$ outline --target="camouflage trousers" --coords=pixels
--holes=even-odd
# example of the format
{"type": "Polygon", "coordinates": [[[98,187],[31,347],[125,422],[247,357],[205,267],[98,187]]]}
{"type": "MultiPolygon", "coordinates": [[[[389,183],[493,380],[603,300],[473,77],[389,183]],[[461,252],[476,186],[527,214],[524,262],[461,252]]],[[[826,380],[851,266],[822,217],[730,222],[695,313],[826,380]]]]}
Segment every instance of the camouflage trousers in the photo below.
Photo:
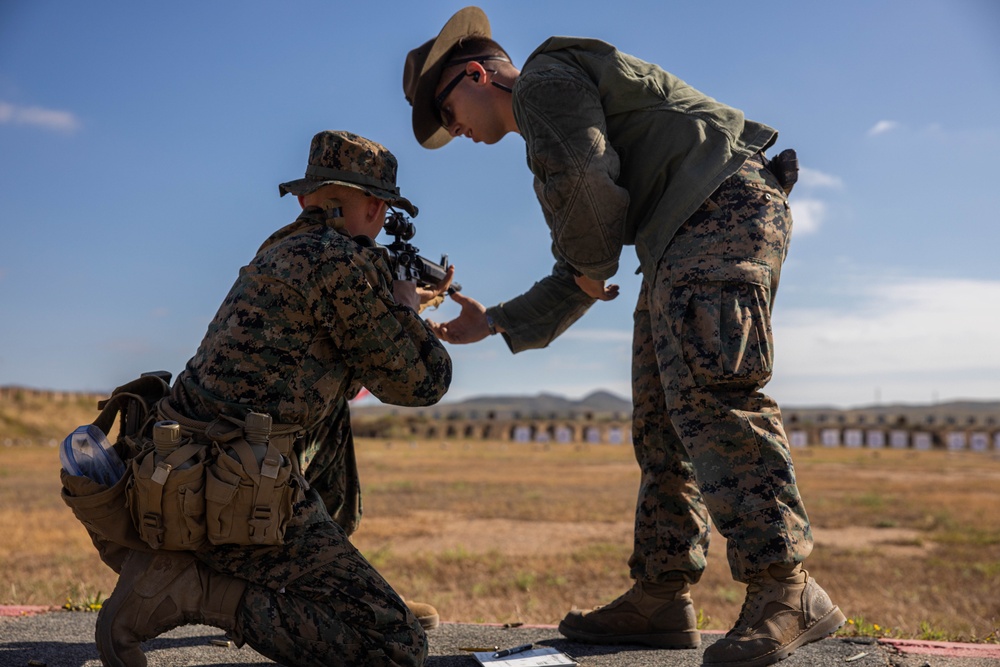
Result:
{"type": "Polygon", "coordinates": [[[200,560],[216,571],[246,580],[248,584],[237,619],[237,630],[243,640],[261,654],[281,664],[298,666],[387,667],[420,667],[427,657],[427,636],[407,606],[383,578],[351,544],[343,530],[332,521],[314,491],[294,509],[296,525],[288,528],[284,545],[271,547],[227,546],[205,546],[196,553],[200,560]]]}
{"type": "Polygon", "coordinates": [[[711,521],[727,539],[728,558],[733,578],[744,583],[771,564],[802,562],[813,548],[810,526],[799,492],[778,405],[761,391],[771,377],[773,356],[771,312],[791,229],[791,217],[784,194],[773,175],[764,168],[760,156],[754,156],[713,194],[678,232],[661,259],[653,279],[644,279],[634,317],[633,362],[633,441],[641,476],[636,513],[634,550],[629,562],[633,578],[655,582],[681,577],[697,583],[706,565],[711,521]]]}

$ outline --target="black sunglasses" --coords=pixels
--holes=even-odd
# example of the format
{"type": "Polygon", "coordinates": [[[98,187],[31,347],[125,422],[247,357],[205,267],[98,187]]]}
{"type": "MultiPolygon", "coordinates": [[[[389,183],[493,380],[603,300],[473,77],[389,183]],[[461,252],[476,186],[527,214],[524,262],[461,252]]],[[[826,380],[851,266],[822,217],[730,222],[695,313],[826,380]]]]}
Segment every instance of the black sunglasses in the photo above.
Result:
{"type": "MultiPolygon", "coordinates": [[[[434,99],[434,107],[437,112],[441,125],[446,129],[450,128],[454,123],[454,118],[451,113],[444,109],[444,103],[449,95],[466,76],[474,76],[463,70],[450,81],[434,99]]],[[[463,58],[450,61],[444,65],[444,69],[456,65],[471,62],[476,62],[483,63],[491,60],[509,62],[509,60],[500,56],[472,56],[474,57],[463,58]]]]}
{"type": "Polygon", "coordinates": [[[443,88],[441,92],[434,100],[434,106],[438,114],[439,120],[442,126],[446,129],[450,128],[454,121],[452,114],[443,108],[446,98],[468,73],[463,70],[457,75],[443,88]]]}

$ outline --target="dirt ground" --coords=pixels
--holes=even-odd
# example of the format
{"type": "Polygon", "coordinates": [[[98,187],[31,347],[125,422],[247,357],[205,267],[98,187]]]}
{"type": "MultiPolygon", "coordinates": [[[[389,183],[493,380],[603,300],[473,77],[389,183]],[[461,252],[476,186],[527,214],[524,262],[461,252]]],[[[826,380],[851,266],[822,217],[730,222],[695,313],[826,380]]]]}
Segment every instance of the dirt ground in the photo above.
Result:
{"type": "MultiPolygon", "coordinates": [[[[411,513],[405,518],[365,518],[365,530],[355,540],[363,545],[372,544],[380,538],[390,540],[393,550],[410,553],[431,553],[460,548],[471,554],[498,553],[507,556],[534,556],[572,553],[586,546],[611,543],[630,544],[634,528],[630,521],[607,523],[591,523],[494,519],[469,519],[452,512],[418,510],[411,513]]],[[[921,541],[921,531],[903,528],[852,527],[817,529],[814,536],[817,547],[831,546],[854,551],[876,548],[886,557],[927,555],[934,547],[933,543],[921,541]]],[[[717,536],[712,539],[719,543],[719,553],[723,553],[724,538],[717,536]]]]}

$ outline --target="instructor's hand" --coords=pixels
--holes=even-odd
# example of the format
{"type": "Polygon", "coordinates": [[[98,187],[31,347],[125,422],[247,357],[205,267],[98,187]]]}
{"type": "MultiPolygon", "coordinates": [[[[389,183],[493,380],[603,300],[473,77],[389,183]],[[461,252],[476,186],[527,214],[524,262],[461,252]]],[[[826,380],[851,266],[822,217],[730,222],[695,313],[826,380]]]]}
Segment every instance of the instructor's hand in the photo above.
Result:
{"type": "Polygon", "coordinates": [[[440,339],[453,344],[464,344],[477,342],[490,335],[485,313],[485,307],[477,301],[464,295],[459,291],[450,296],[457,303],[461,306],[461,311],[458,317],[448,322],[440,324],[429,320],[427,322],[433,333],[440,339]]]}
{"type": "Polygon", "coordinates": [[[582,291],[592,298],[604,301],[609,301],[615,299],[619,294],[619,287],[616,283],[605,286],[605,280],[594,280],[582,275],[574,278],[577,285],[582,291]]]}

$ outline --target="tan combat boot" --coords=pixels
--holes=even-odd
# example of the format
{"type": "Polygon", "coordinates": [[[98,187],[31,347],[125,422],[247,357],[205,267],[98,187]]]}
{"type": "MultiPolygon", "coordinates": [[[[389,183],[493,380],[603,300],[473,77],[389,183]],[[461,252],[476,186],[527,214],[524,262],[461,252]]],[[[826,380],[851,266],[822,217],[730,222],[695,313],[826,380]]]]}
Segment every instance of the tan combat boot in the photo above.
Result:
{"type": "Polygon", "coordinates": [[[784,659],[802,645],[819,640],[835,632],[846,620],[845,615],[831,601],[828,595],[799,565],[792,567],[772,565],[766,572],[749,584],[746,599],[736,624],[726,636],[707,648],[704,654],[703,665],[719,667],[762,667],[784,659]]]}
{"type": "Polygon", "coordinates": [[[700,634],[697,628],[697,618],[692,602],[688,582],[681,580],[661,584],[637,581],[630,590],[609,604],[586,611],[575,610],[568,613],[558,626],[559,632],[568,638],[581,642],[601,644],[639,644],[661,648],[676,649],[699,648],[700,634]]]}
{"type": "Polygon", "coordinates": [[[440,620],[437,610],[430,604],[404,599],[404,602],[417,619],[422,628],[426,631],[438,627],[440,620]]]}
{"type": "Polygon", "coordinates": [[[244,581],[212,571],[190,554],[182,552],[153,553],[132,551],[125,559],[117,586],[112,594],[103,604],[97,619],[96,642],[103,665],[110,667],[145,667],[147,662],[139,644],[180,625],[200,623],[217,627],[232,633],[236,632],[236,616],[246,585],[244,581]]]}

